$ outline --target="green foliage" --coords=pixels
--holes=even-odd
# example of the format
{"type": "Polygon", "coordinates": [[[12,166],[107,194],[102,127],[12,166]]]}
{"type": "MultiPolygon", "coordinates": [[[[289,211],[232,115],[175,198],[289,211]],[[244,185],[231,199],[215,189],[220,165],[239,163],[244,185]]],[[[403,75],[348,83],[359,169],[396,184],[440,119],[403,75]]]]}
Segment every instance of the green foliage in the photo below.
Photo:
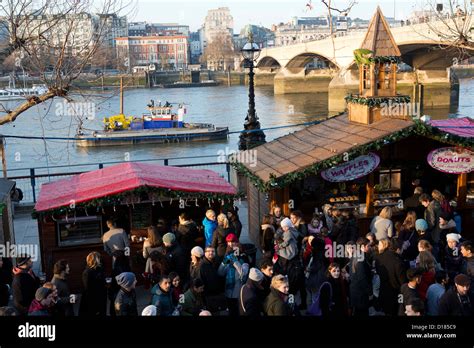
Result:
{"type": "Polygon", "coordinates": [[[346,96],[345,99],[347,103],[355,103],[369,106],[370,107],[378,107],[384,104],[389,104],[390,100],[392,104],[400,104],[409,103],[411,99],[409,96],[384,97],[361,97],[357,95],[349,94],[351,95],[346,96]]]}
{"type": "Polygon", "coordinates": [[[401,58],[396,56],[379,56],[371,57],[372,54],[373,56],[373,51],[366,49],[356,49],[358,50],[354,50],[354,57],[355,61],[358,66],[365,65],[369,65],[372,63],[393,63],[397,64],[401,63],[401,58]]]}

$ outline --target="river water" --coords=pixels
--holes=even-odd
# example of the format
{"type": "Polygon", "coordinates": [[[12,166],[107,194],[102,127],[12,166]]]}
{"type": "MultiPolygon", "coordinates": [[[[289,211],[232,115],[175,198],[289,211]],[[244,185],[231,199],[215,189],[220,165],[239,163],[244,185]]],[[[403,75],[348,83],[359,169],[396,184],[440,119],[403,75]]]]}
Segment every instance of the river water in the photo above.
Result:
{"type": "MultiPolygon", "coordinates": [[[[238,134],[230,134],[229,139],[213,142],[148,145],[90,148],[82,148],[74,146],[74,141],[10,139],[6,140],[7,168],[12,169],[131,160],[191,157],[180,161],[170,161],[170,165],[181,163],[216,162],[219,154],[238,149],[238,134]],[[207,155],[216,157],[202,158],[194,158],[207,155]]],[[[135,89],[125,91],[125,115],[140,115],[146,111],[146,105],[150,99],[187,104],[186,122],[212,123],[218,126],[228,126],[230,131],[238,131],[242,129],[248,106],[248,88],[244,86],[167,89],[135,89]]],[[[255,92],[257,113],[263,128],[309,122],[327,116],[328,95],[323,93],[273,95],[273,87],[257,87],[255,92]]],[[[2,126],[2,133],[8,135],[63,137],[74,137],[77,128],[79,116],[67,110],[65,102],[58,100],[54,100],[29,110],[18,118],[14,123],[2,126]]],[[[87,103],[82,105],[83,110],[94,109],[94,119],[84,120],[84,127],[88,129],[103,129],[102,119],[107,116],[117,114],[119,110],[119,96],[107,91],[86,96],[74,96],[74,101],[87,103]]],[[[461,80],[461,88],[459,108],[449,115],[449,110],[433,111],[437,118],[473,116],[474,79],[461,80]]],[[[267,141],[299,129],[301,127],[292,127],[266,131],[267,141]]],[[[68,168],[57,168],[51,172],[67,172],[68,168]]],[[[13,171],[11,175],[26,174],[26,171],[13,171]]],[[[430,114],[430,110],[425,110],[425,114],[430,114]]]]}

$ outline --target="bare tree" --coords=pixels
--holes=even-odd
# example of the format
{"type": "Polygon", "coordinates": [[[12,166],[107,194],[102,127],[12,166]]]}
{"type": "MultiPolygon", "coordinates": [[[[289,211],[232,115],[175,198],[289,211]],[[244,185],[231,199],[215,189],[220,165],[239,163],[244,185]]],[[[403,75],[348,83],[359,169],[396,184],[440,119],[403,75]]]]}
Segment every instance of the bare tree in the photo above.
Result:
{"type": "Polygon", "coordinates": [[[97,14],[119,14],[131,8],[131,2],[125,3],[121,0],[5,0],[0,3],[0,18],[3,18],[0,29],[0,33],[7,37],[7,44],[0,46],[0,59],[3,61],[12,54],[16,54],[15,65],[20,66],[25,72],[40,75],[40,79],[47,87],[48,91],[42,95],[25,97],[25,101],[11,109],[3,108],[0,115],[0,125],[13,121],[25,111],[37,105],[57,97],[69,99],[72,84],[86,68],[90,67],[96,53],[104,42],[108,29],[106,21],[102,21],[97,14]]]}
{"type": "Polygon", "coordinates": [[[229,65],[233,65],[233,61],[236,54],[232,39],[230,35],[226,33],[220,33],[214,37],[212,41],[206,47],[202,56],[202,62],[207,64],[208,68],[212,66],[217,67],[217,70],[226,70],[229,65]]]}

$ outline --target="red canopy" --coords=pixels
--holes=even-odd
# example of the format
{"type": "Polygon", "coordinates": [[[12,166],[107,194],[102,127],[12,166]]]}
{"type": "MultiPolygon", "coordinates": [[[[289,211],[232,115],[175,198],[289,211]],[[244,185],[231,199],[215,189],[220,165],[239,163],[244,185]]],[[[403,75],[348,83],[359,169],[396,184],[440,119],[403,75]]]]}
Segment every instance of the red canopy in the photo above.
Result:
{"type": "Polygon", "coordinates": [[[434,120],[430,122],[430,125],[436,127],[445,132],[447,132],[461,137],[474,138],[474,120],[465,116],[464,118],[455,118],[443,120],[434,120]]]}
{"type": "Polygon", "coordinates": [[[73,201],[76,204],[138,188],[145,185],[160,188],[166,188],[171,190],[191,192],[208,192],[224,194],[236,194],[236,189],[217,174],[210,170],[201,170],[142,163],[127,162],[102,169],[80,174],[73,177],[42,185],[38,200],[35,206],[36,211],[44,211],[70,205],[73,201]]]}

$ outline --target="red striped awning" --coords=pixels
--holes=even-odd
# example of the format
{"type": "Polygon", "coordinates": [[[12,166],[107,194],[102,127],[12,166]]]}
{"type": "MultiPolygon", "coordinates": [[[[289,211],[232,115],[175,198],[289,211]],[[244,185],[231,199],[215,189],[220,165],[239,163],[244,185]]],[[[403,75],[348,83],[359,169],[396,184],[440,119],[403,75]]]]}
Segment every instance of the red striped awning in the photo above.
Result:
{"type": "Polygon", "coordinates": [[[441,131],[456,135],[462,137],[470,138],[474,138],[474,119],[467,117],[462,118],[455,118],[443,120],[434,120],[430,121],[430,125],[435,127],[441,130],[441,131]]]}

